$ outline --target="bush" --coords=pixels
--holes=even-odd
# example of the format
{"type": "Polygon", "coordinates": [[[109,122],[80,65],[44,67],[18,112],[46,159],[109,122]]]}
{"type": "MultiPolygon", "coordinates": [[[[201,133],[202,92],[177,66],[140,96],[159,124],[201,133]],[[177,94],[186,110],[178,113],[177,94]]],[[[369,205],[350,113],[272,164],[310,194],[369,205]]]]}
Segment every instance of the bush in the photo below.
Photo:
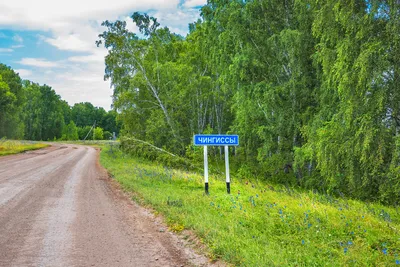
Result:
{"type": "MultiPolygon", "coordinates": [[[[90,126],[85,126],[83,127],[78,127],[78,131],[79,139],[82,140],[87,136],[90,131],[92,127],[90,126]]],[[[88,138],[89,139],[90,139],[89,135],[88,138]]]]}
{"type": "Polygon", "coordinates": [[[78,140],[78,130],[74,122],[72,121],[70,121],[70,123],[64,127],[62,137],[61,139],[64,140],[78,140]]]}
{"type": "Polygon", "coordinates": [[[112,135],[113,136],[111,132],[107,131],[104,131],[103,135],[103,139],[106,140],[112,139],[112,135]]]}
{"type": "Polygon", "coordinates": [[[103,129],[100,127],[96,127],[94,130],[94,140],[103,140],[103,129]]]}

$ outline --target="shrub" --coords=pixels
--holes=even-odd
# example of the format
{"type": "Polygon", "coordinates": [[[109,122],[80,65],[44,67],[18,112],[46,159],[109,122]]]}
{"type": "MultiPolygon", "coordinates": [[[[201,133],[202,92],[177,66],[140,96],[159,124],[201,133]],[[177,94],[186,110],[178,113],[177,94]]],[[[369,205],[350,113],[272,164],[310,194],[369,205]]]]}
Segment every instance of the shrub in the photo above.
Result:
{"type": "Polygon", "coordinates": [[[94,140],[103,140],[103,129],[100,127],[96,127],[94,130],[94,140]]]}

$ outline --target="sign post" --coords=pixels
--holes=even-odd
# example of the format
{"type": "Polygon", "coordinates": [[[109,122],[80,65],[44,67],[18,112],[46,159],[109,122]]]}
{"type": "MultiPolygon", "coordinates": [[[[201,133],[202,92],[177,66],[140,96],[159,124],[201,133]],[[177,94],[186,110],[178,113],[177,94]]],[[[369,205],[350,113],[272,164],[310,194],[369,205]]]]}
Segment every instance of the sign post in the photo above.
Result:
{"type": "Polygon", "coordinates": [[[230,194],[230,181],[229,164],[229,147],[227,146],[225,146],[225,158],[226,180],[227,193],[230,194]]]}
{"type": "Polygon", "coordinates": [[[208,167],[207,146],[224,146],[225,150],[225,159],[226,181],[227,193],[230,194],[230,184],[229,161],[229,146],[239,146],[239,135],[194,135],[194,146],[204,146],[204,169],[205,189],[205,193],[209,195],[208,172],[208,167]]]}
{"type": "Polygon", "coordinates": [[[208,194],[209,194],[208,187],[209,189],[208,184],[208,159],[207,146],[204,146],[204,171],[205,187],[205,193],[208,194]]]}

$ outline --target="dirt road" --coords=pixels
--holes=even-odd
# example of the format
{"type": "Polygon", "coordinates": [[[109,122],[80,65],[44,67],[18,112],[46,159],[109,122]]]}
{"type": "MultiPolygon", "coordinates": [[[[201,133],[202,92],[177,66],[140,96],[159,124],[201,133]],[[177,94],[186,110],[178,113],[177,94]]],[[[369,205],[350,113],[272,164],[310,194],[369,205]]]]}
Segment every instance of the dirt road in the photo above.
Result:
{"type": "Polygon", "coordinates": [[[198,255],[182,244],[182,240],[171,234],[144,209],[133,203],[120,192],[98,163],[98,151],[91,147],[72,145],[57,145],[46,149],[0,158],[0,266],[171,266],[208,265],[207,258],[198,255]]]}

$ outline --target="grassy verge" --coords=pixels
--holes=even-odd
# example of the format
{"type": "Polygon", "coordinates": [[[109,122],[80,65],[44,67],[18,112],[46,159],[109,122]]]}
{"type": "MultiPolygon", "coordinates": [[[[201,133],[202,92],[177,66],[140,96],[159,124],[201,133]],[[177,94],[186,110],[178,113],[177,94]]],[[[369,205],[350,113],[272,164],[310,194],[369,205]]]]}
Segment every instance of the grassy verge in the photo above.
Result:
{"type": "Polygon", "coordinates": [[[30,141],[22,141],[7,140],[3,141],[0,141],[0,156],[1,156],[20,153],[26,151],[39,149],[50,146],[48,145],[30,141]]]}
{"type": "Polygon", "coordinates": [[[211,257],[220,258],[235,265],[250,266],[392,266],[400,263],[400,210],[375,204],[369,204],[358,201],[334,198],[309,192],[299,192],[288,188],[273,186],[260,182],[233,181],[231,196],[225,193],[224,177],[210,176],[210,195],[203,195],[203,179],[201,175],[178,170],[168,169],[157,164],[130,157],[115,149],[111,153],[106,147],[101,154],[101,163],[126,190],[134,193],[136,200],[143,204],[152,206],[156,211],[164,215],[171,229],[178,232],[185,228],[193,230],[210,249],[211,257]]]}
{"type": "Polygon", "coordinates": [[[85,140],[87,141],[79,140],[75,140],[73,141],[54,141],[54,143],[65,144],[71,144],[82,145],[98,147],[103,147],[107,145],[114,144],[112,145],[118,144],[118,141],[102,140],[85,140]]]}

